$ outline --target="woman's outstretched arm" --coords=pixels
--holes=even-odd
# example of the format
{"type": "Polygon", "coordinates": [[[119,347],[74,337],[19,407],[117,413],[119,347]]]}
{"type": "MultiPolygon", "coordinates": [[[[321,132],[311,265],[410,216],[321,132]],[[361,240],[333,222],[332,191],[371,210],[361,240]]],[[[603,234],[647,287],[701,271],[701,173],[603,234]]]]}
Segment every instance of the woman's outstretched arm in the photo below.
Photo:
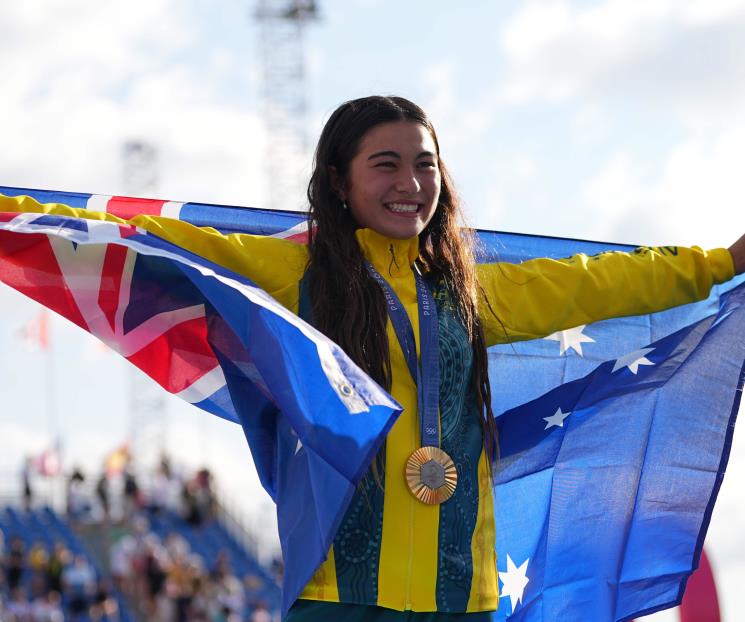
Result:
{"type": "Polygon", "coordinates": [[[630,253],[614,251],[591,256],[580,254],[560,260],[540,258],[518,264],[500,263],[478,265],[477,272],[483,294],[479,309],[487,344],[539,338],[555,332],[609,318],[652,313],[707,297],[713,285],[729,280],[736,274],[735,261],[741,262],[745,253],[745,239],[734,244],[734,252],[723,248],[707,251],[694,247],[640,247],[630,253]]]}

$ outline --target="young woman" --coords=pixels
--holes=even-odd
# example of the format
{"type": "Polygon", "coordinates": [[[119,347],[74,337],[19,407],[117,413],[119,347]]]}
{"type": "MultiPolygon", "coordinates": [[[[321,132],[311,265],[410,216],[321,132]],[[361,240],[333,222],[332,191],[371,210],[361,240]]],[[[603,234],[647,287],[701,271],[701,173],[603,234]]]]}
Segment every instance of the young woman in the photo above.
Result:
{"type": "MultiPolygon", "coordinates": [[[[491,469],[497,447],[486,356],[488,345],[539,337],[606,318],[652,312],[707,297],[711,287],[745,270],[745,236],[728,250],[678,249],[674,255],[647,248],[633,254],[612,252],[591,258],[581,255],[565,260],[538,259],[519,264],[474,265],[472,241],[462,229],[457,196],[443,162],[434,128],[421,108],[403,98],[374,96],[343,103],[330,117],[320,137],[308,193],[310,204],[310,239],[307,247],[284,240],[244,235],[226,235],[164,218],[137,216],[132,223],[250,278],[293,312],[298,313],[343,347],[349,356],[392,394],[404,410],[351,502],[327,556],[287,616],[289,621],[320,620],[489,620],[498,603],[491,469]]],[[[57,212],[92,218],[115,219],[109,215],[59,208],[57,212]]],[[[19,208],[3,204],[1,209],[50,210],[21,198],[19,208]]]]}
{"type": "MultiPolygon", "coordinates": [[[[309,190],[311,234],[304,292],[310,299],[310,320],[337,343],[404,406],[404,412],[387,438],[384,454],[358,489],[326,560],[291,611],[287,620],[489,619],[498,602],[490,471],[496,438],[487,370],[486,347],[495,343],[546,336],[555,331],[611,317],[650,312],[708,296],[711,285],[733,276],[732,256],[725,250],[680,249],[675,258],[651,250],[634,255],[611,253],[589,262],[585,256],[568,261],[536,260],[519,265],[474,265],[471,239],[462,233],[458,200],[441,156],[435,131],[422,109],[402,98],[370,97],[344,103],[331,115],[320,137],[309,190]],[[406,311],[423,367],[426,359],[421,308],[430,290],[437,313],[436,357],[439,363],[439,433],[425,441],[422,420],[421,374],[410,370],[394,320],[398,300],[406,311]],[[422,499],[429,490],[413,470],[423,459],[413,458],[423,445],[433,445],[435,461],[454,468],[457,480],[450,499],[422,499]],[[418,292],[417,275],[422,275],[425,297],[418,292]],[[402,613],[397,610],[440,613],[402,613]]],[[[740,273],[743,269],[743,238],[731,249],[740,273]]]]}

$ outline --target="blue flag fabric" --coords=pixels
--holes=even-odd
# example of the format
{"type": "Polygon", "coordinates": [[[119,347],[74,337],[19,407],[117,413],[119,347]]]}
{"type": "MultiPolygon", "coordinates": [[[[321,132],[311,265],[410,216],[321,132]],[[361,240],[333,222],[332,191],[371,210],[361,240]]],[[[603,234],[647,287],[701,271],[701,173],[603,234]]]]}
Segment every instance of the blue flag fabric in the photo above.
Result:
{"type": "MultiPolygon", "coordinates": [[[[626,620],[676,605],[681,601],[689,574],[697,567],[713,506],[725,470],[742,389],[745,354],[745,311],[742,307],[744,277],[738,277],[713,289],[709,299],[651,315],[608,320],[567,330],[539,340],[496,346],[489,349],[490,372],[501,440],[495,492],[500,606],[494,620],[626,620]],[[690,352],[676,351],[676,357],[664,360],[663,342],[715,321],[719,316],[729,328],[725,338],[723,328],[712,338],[687,342],[690,352]],[[619,361],[631,364],[609,374],[619,361]]],[[[591,255],[609,250],[632,251],[634,247],[582,241],[482,232],[480,261],[519,261],[540,256],[559,258],[581,252],[591,255]]]]}
{"type": "MultiPolygon", "coordinates": [[[[501,599],[494,620],[625,620],[679,603],[689,573],[696,567],[715,498],[725,470],[742,385],[745,356],[745,285],[742,277],[715,288],[708,300],[648,316],[615,319],[570,329],[538,340],[492,347],[489,351],[491,381],[501,438],[501,456],[496,475],[495,511],[501,599]]],[[[302,380],[290,372],[310,355],[317,358],[319,336],[264,298],[253,312],[243,310],[246,280],[155,239],[147,240],[151,247],[189,260],[168,258],[206,302],[211,347],[226,381],[210,396],[193,404],[242,423],[263,483],[277,503],[280,533],[286,560],[284,607],[292,602],[326,552],[356,483],[395,419],[396,406],[356,375],[356,368],[329,345],[343,374],[370,407],[370,415],[352,416],[341,406],[334,417],[317,407],[321,393],[338,406],[340,394],[320,364],[302,380]],[[290,360],[267,360],[273,344],[285,339],[287,329],[292,335],[290,360]],[[343,455],[348,463],[335,463],[343,455]]],[[[0,188],[1,195],[29,194],[39,200],[108,211],[124,216],[139,212],[166,215],[227,232],[245,232],[304,240],[304,214],[206,205],[0,188]]],[[[480,231],[478,261],[522,261],[536,256],[565,257],[581,251],[588,254],[633,247],[583,241],[480,231]]],[[[158,270],[144,264],[140,274],[147,283],[158,281],[158,270]]]]}
{"type": "Polygon", "coordinates": [[[502,452],[497,475],[496,514],[502,595],[497,620],[527,621],[550,620],[627,620],[680,602],[690,569],[698,562],[715,497],[723,477],[741,393],[745,352],[745,284],[723,295],[718,312],[638,350],[602,364],[585,377],[562,384],[538,398],[506,412],[499,419],[502,452]]]}

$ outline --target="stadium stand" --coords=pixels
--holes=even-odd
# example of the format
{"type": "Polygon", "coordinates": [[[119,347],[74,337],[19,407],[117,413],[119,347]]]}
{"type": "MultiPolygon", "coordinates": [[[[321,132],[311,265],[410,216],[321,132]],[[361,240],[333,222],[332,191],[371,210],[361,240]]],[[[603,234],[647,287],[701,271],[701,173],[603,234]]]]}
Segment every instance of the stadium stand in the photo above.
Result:
{"type": "Polygon", "coordinates": [[[145,494],[131,514],[126,513],[118,520],[111,520],[107,512],[95,511],[96,503],[82,502],[83,513],[78,511],[68,495],[68,515],[59,515],[48,507],[26,509],[10,506],[0,512],[0,621],[62,622],[67,619],[76,622],[261,622],[279,619],[280,593],[277,573],[262,567],[251,552],[223,522],[218,503],[207,503],[207,510],[195,513],[188,503],[175,507],[151,502],[145,494]]]}
{"type": "Polygon", "coordinates": [[[49,508],[22,510],[7,506],[0,514],[0,528],[5,546],[2,557],[2,583],[3,599],[2,620],[35,620],[54,622],[65,620],[88,622],[95,620],[116,620],[120,622],[136,622],[121,594],[113,590],[107,599],[101,599],[105,574],[88,555],[83,544],[64,519],[58,516],[49,508]],[[77,583],[76,579],[82,576],[81,568],[87,568],[91,581],[85,584],[77,583]],[[106,605],[111,613],[116,610],[116,618],[99,614],[104,607],[103,600],[111,600],[106,605]]]}

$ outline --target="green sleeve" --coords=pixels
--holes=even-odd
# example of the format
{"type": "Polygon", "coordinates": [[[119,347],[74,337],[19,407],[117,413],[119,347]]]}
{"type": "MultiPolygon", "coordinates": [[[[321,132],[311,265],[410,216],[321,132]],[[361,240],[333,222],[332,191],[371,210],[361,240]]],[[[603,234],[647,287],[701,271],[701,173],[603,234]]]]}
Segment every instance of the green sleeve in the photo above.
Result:
{"type": "Polygon", "coordinates": [[[732,278],[734,271],[731,255],[725,248],[706,252],[696,247],[641,247],[630,253],[613,251],[593,256],[581,254],[558,260],[542,258],[530,260],[520,264],[498,263],[477,265],[477,275],[481,290],[478,313],[484,326],[487,345],[544,337],[554,332],[610,318],[650,313],[706,298],[712,286],[732,278]]]}
{"type": "Polygon", "coordinates": [[[244,234],[223,234],[212,228],[198,227],[185,222],[164,217],[139,215],[127,221],[105,212],[99,212],[52,203],[42,204],[27,196],[9,197],[0,195],[0,212],[22,212],[45,213],[134,225],[248,278],[270,294],[293,312],[297,312],[298,299],[297,284],[302,277],[307,263],[307,248],[303,245],[277,238],[244,234]]]}

